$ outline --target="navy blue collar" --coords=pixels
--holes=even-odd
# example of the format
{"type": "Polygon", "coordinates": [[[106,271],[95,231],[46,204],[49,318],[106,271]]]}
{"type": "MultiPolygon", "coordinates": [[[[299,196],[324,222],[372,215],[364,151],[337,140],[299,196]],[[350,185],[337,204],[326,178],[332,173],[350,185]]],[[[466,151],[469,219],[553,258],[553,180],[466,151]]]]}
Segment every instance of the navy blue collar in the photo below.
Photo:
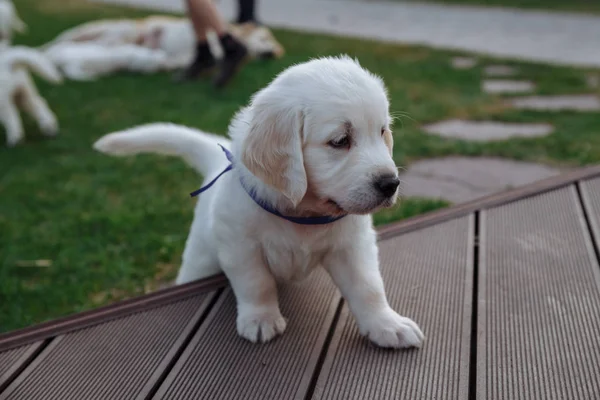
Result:
{"type": "MultiPolygon", "coordinates": [[[[307,217],[296,217],[283,215],[266,202],[257,197],[256,191],[251,188],[248,188],[240,177],[240,182],[243,188],[256,204],[266,211],[281,218],[297,224],[310,225],[320,225],[332,223],[344,217],[346,215],[335,217],[329,216],[307,217]]],[[[230,151],[220,145],[230,163],[223,171],[207,184],[194,192],[190,193],[191,198],[192,197],[196,196],[210,188],[223,174],[233,169],[233,156],[230,151]]]]}

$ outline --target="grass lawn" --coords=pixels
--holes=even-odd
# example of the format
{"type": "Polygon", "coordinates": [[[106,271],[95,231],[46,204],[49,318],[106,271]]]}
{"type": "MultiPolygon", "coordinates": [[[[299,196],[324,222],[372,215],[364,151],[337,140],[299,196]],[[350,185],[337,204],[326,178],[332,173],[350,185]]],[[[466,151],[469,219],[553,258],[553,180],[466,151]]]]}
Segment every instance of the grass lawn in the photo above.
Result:
{"type": "MultiPolygon", "coordinates": [[[[206,82],[184,85],[173,84],[167,74],[148,76],[122,74],[93,82],[69,82],[56,87],[39,81],[38,87],[60,119],[61,133],[57,139],[44,139],[29,118],[25,120],[28,133],[24,144],[12,150],[0,145],[0,324],[0,331],[10,330],[153,290],[174,277],[179,264],[194,204],[187,194],[199,185],[200,177],[179,159],[149,155],[127,158],[112,158],[92,151],[91,144],[104,133],[152,121],[172,121],[224,134],[231,116],[257,90],[265,85],[283,68],[315,56],[347,53],[360,59],[363,65],[384,77],[389,89],[393,111],[410,115],[397,122],[395,156],[398,164],[404,166],[419,158],[450,155],[488,155],[574,166],[600,162],[600,119],[597,114],[516,112],[506,110],[500,97],[483,94],[480,89],[481,67],[466,71],[455,71],[450,66],[451,53],[422,48],[304,34],[280,30],[274,32],[289,52],[283,60],[249,64],[227,90],[215,93],[206,82]],[[513,140],[488,144],[443,139],[424,135],[418,125],[451,117],[488,118],[502,120],[548,121],[556,125],[556,132],[547,138],[513,140]]],[[[30,34],[17,37],[17,42],[34,46],[42,44],[63,30],[90,19],[144,15],[136,11],[87,4],[77,0],[20,0],[16,3],[22,17],[30,26],[30,34]]],[[[541,93],[585,92],[584,71],[511,63],[520,67],[525,77],[535,79],[541,93]]],[[[445,206],[443,201],[408,199],[397,208],[378,213],[376,223],[388,222],[445,206]]]]}
{"type": "Polygon", "coordinates": [[[562,12],[572,12],[600,14],[600,2],[593,0],[408,0],[415,2],[427,2],[445,4],[467,5],[478,6],[489,6],[519,8],[534,10],[542,10],[562,12]]]}

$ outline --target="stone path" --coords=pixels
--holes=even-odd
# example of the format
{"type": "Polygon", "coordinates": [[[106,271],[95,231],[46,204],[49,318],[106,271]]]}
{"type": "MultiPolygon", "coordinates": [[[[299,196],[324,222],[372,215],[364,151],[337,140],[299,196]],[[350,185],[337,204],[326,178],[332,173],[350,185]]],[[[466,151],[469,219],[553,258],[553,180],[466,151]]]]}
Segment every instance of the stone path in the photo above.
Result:
{"type": "Polygon", "coordinates": [[[484,68],[484,75],[491,77],[505,77],[512,76],[517,74],[517,69],[513,67],[504,65],[489,65],[484,68]]]}
{"type": "Polygon", "coordinates": [[[511,93],[527,93],[531,92],[535,89],[535,85],[529,81],[512,80],[502,79],[487,79],[482,82],[482,91],[492,94],[511,93]]]}
{"type": "MultiPolygon", "coordinates": [[[[406,197],[439,197],[454,202],[467,201],[511,187],[529,183],[559,173],[559,170],[540,165],[499,159],[449,157],[442,159],[424,160],[411,164],[403,177],[405,183],[403,191],[406,197]]],[[[489,121],[474,121],[451,119],[422,126],[424,132],[443,137],[482,142],[505,140],[515,137],[533,138],[551,134],[554,129],[552,125],[544,123],[523,124],[489,121]]],[[[583,95],[539,96],[532,95],[505,99],[512,108],[554,112],[568,110],[572,111],[589,112],[600,111],[600,97],[592,94],[583,95]]],[[[484,78],[481,84],[482,91],[493,94],[520,93],[533,92],[536,87],[535,83],[523,80],[517,80],[518,69],[507,65],[483,65],[482,69],[484,78]]],[[[454,69],[471,69],[480,63],[476,57],[455,57],[450,61],[454,69]]],[[[589,88],[594,89],[599,87],[600,75],[596,72],[591,72],[586,75],[586,81],[589,88]]]]}
{"type": "Polygon", "coordinates": [[[464,202],[497,192],[526,184],[561,173],[561,170],[536,164],[501,159],[487,158],[448,157],[439,159],[423,160],[412,163],[407,170],[401,177],[402,183],[402,195],[408,197],[441,198],[456,203],[464,202]]]}
{"type": "Polygon", "coordinates": [[[555,111],[570,110],[587,112],[592,111],[600,111],[600,99],[597,95],[571,95],[549,96],[531,96],[515,98],[508,100],[512,107],[520,109],[524,109],[544,111],[555,111]]]}
{"type": "Polygon", "coordinates": [[[422,128],[428,133],[438,135],[443,137],[460,139],[474,141],[484,141],[505,140],[514,137],[538,137],[550,134],[554,129],[552,125],[540,123],[536,124],[522,124],[488,121],[446,120],[437,123],[426,125],[422,128]]]}
{"type": "MultiPolygon", "coordinates": [[[[560,171],[540,165],[495,159],[449,157],[444,159],[424,160],[411,164],[404,176],[404,194],[409,197],[439,197],[455,202],[466,201],[511,187],[521,185],[559,173],[560,171]]],[[[552,134],[553,126],[544,123],[526,124],[486,121],[446,120],[421,127],[426,133],[451,138],[473,141],[484,141],[505,140],[515,137],[538,137],[552,134]]],[[[530,96],[507,98],[507,104],[514,108],[551,112],[566,111],[592,112],[600,111],[600,97],[593,94],[582,95],[530,96]]],[[[493,94],[518,93],[533,92],[536,86],[533,82],[514,79],[518,72],[516,68],[504,65],[488,65],[483,67],[484,78],[481,84],[482,91],[493,94]]],[[[456,57],[451,60],[451,65],[456,69],[470,69],[480,63],[475,57],[456,57]]],[[[600,75],[594,71],[585,75],[588,88],[597,89],[600,84],[600,75]]]]}
{"type": "Polygon", "coordinates": [[[451,64],[453,68],[458,69],[470,69],[474,67],[477,63],[477,59],[470,57],[453,57],[451,60],[451,64]]]}
{"type": "MultiPolygon", "coordinates": [[[[433,47],[474,52],[496,56],[548,63],[589,67],[600,67],[600,17],[588,15],[478,7],[409,3],[396,1],[308,0],[259,0],[258,5],[259,18],[268,25],[308,31],[405,43],[428,45],[433,47]]],[[[182,0],[92,0],[174,12],[184,12],[184,4],[182,0]]],[[[225,17],[233,18],[237,10],[237,0],[219,0],[217,5],[225,17]]]]}

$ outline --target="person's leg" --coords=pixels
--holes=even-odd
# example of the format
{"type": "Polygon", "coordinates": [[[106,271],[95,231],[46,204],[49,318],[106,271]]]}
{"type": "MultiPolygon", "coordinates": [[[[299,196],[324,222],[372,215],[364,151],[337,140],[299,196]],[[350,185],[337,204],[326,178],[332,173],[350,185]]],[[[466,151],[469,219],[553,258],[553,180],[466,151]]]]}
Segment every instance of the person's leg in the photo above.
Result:
{"type": "Polygon", "coordinates": [[[196,57],[191,65],[178,76],[178,80],[182,80],[195,79],[204,72],[211,70],[217,64],[210,50],[206,36],[208,30],[211,29],[215,31],[219,39],[224,52],[223,58],[219,64],[219,70],[214,82],[217,87],[222,87],[231,79],[246,57],[247,51],[244,45],[228,33],[226,24],[220,17],[216,8],[211,0],[186,0],[187,2],[189,17],[195,30],[197,41],[196,57]]]}
{"type": "Polygon", "coordinates": [[[194,79],[211,70],[216,66],[216,61],[210,50],[206,37],[207,29],[211,28],[215,30],[218,35],[222,35],[225,30],[223,22],[219,19],[213,4],[208,0],[186,0],[188,12],[188,16],[192,24],[196,38],[196,53],[193,62],[186,68],[175,75],[175,79],[179,81],[194,79]]]}
{"type": "Polygon", "coordinates": [[[211,0],[186,0],[188,9],[188,13],[195,31],[198,42],[206,42],[206,31],[209,29],[213,29],[219,37],[225,34],[227,29],[225,24],[220,17],[216,8],[211,0]]]}
{"type": "Polygon", "coordinates": [[[236,22],[241,24],[242,23],[251,22],[258,23],[255,16],[255,0],[238,0],[238,17],[236,22]]]}

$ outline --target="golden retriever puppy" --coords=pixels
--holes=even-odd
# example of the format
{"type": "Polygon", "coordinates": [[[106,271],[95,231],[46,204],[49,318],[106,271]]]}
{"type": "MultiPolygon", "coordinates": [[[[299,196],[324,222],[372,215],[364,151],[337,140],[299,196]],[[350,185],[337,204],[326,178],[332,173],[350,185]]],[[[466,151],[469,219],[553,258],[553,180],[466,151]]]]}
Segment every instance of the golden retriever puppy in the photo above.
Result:
{"type": "Polygon", "coordinates": [[[395,348],[420,347],[425,337],[416,323],[393,310],[388,303],[379,266],[377,240],[370,213],[396,203],[399,183],[398,172],[392,157],[393,142],[390,127],[389,102],[382,80],[361,67],[358,62],[347,57],[327,57],[292,66],[280,74],[265,88],[256,93],[249,104],[236,114],[229,128],[230,140],[182,126],[160,123],[141,126],[104,136],[95,143],[96,150],[115,155],[155,152],[182,156],[205,177],[205,186],[195,193],[200,193],[177,280],[180,284],[224,271],[230,281],[237,301],[237,333],[252,342],[267,342],[286,329],[287,323],[279,308],[276,282],[305,279],[315,268],[325,268],[347,301],[362,334],[379,346],[395,348]]]}

